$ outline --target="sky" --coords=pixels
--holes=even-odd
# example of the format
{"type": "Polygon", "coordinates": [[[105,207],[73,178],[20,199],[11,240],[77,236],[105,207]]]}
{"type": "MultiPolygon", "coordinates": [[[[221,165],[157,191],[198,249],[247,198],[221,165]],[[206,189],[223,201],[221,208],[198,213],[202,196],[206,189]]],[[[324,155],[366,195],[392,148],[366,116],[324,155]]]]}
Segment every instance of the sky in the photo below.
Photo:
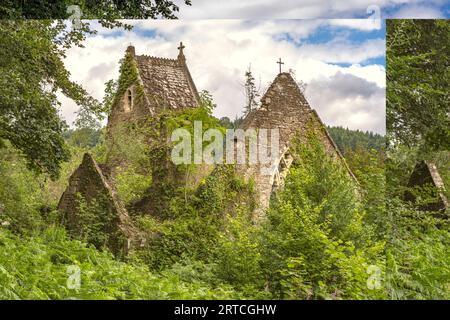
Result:
{"type": "MultiPolygon", "coordinates": [[[[325,124],[381,133],[385,133],[385,25],[383,21],[374,21],[369,19],[349,20],[221,20],[152,20],[132,21],[133,31],[103,29],[93,21],[91,26],[99,31],[96,35],[88,37],[84,43],[85,48],[73,48],[68,51],[64,62],[71,75],[71,79],[79,83],[95,98],[102,99],[106,81],[118,78],[119,62],[129,44],[133,44],[138,55],[142,54],[176,59],[178,52],[177,47],[181,40],[185,46],[184,51],[191,74],[198,90],[206,90],[211,93],[217,106],[213,114],[218,117],[227,116],[233,120],[236,116],[242,116],[245,97],[243,84],[245,71],[250,67],[256,80],[257,87],[262,95],[278,73],[278,57],[284,62],[283,71],[293,70],[296,80],[306,83],[305,95],[312,108],[316,109],[325,124]]],[[[62,97],[62,115],[70,125],[74,119],[78,107],[69,99],[62,97]]]]}
{"type": "Polygon", "coordinates": [[[179,17],[182,19],[204,19],[219,18],[248,19],[252,20],[259,19],[307,19],[324,18],[328,19],[335,18],[366,18],[368,14],[366,9],[370,6],[376,6],[380,9],[379,11],[381,18],[445,18],[450,16],[450,4],[449,0],[282,0],[215,0],[192,0],[192,6],[187,6],[183,5],[184,0],[175,0],[174,2],[180,5],[180,12],[179,17]]]}

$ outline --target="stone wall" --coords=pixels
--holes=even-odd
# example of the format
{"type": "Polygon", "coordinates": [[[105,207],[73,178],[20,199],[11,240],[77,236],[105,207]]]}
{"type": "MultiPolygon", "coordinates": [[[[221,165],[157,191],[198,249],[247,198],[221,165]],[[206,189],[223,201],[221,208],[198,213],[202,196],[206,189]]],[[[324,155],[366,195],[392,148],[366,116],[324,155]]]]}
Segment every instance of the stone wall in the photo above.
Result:
{"type": "Polygon", "coordinates": [[[260,197],[260,207],[255,214],[255,219],[258,220],[269,205],[271,195],[274,190],[280,188],[293,160],[289,150],[290,145],[295,136],[306,142],[308,130],[313,130],[316,135],[324,146],[328,154],[340,161],[347,169],[350,176],[354,178],[346,163],[316,112],[310,106],[295,81],[289,73],[280,73],[275,79],[261,99],[261,106],[257,109],[253,110],[247,115],[240,127],[245,130],[253,128],[258,129],[268,129],[270,134],[270,130],[275,129],[279,129],[279,153],[273,156],[278,160],[271,167],[265,164],[263,167],[259,164],[255,165],[241,165],[237,166],[238,173],[244,175],[245,179],[253,178],[260,197]],[[261,174],[263,168],[270,171],[271,175],[261,174]]]}
{"type": "Polygon", "coordinates": [[[89,153],[86,153],[81,164],[70,177],[68,186],[62,196],[58,205],[58,209],[61,214],[62,221],[73,237],[82,239],[92,243],[99,247],[106,246],[116,253],[122,252],[123,249],[125,253],[129,250],[130,241],[134,236],[128,214],[114,190],[98,165],[89,153]],[[105,235],[105,239],[104,243],[99,243],[95,240],[90,238],[86,231],[94,225],[100,228],[100,232],[105,235]],[[84,203],[86,206],[85,210],[80,210],[84,203]],[[94,208],[97,212],[88,212],[94,208]],[[99,215],[91,216],[92,213],[96,213],[99,215]]]}

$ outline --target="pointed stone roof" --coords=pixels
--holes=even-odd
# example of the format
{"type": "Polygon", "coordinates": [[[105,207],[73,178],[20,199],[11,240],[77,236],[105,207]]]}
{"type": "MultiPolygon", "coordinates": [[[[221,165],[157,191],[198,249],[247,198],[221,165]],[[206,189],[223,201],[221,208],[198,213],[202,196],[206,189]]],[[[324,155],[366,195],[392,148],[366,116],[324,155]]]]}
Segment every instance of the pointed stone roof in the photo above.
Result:
{"type": "MultiPolygon", "coordinates": [[[[327,130],[316,111],[311,108],[296,82],[289,73],[279,73],[267,90],[261,100],[261,106],[249,112],[241,124],[241,128],[245,130],[252,128],[275,129],[279,130],[279,153],[276,157],[278,159],[278,171],[274,170],[274,175],[270,176],[260,174],[260,169],[258,165],[238,167],[238,171],[243,172],[246,179],[253,175],[260,197],[261,209],[268,207],[271,194],[282,182],[281,180],[286,176],[292,161],[289,150],[292,140],[297,136],[306,142],[307,136],[307,131],[311,125],[314,129],[328,154],[338,159],[348,171],[350,176],[357,182],[354,176],[327,130]]],[[[260,215],[261,210],[255,214],[260,215]]]]}
{"type": "MultiPolygon", "coordinates": [[[[280,150],[288,148],[291,141],[296,134],[304,132],[311,121],[315,124],[316,129],[319,129],[322,134],[322,139],[327,152],[334,155],[343,160],[343,156],[336,145],[316,111],[311,108],[296,82],[289,73],[279,73],[261,99],[261,106],[251,111],[245,118],[241,126],[243,129],[252,128],[267,128],[265,129],[278,128],[280,131],[280,150]]],[[[351,176],[356,180],[344,160],[343,162],[351,176]]]]}
{"type": "Polygon", "coordinates": [[[143,85],[145,94],[152,107],[166,109],[178,109],[198,106],[200,101],[198,92],[190,74],[183,52],[181,48],[177,59],[172,59],[143,55],[136,55],[134,47],[130,46],[127,50],[135,59],[137,63],[139,75],[143,85]]]}
{"type": "Polygon", "coordinates": [[[127,243],[122,243],[119,234],[126,239],[131,239],[133,233],[133,229],[130,224],[129,216],[123,204],[116,194],[113,188],[100,167],[89,153],[85,153],[81,164],[74,172],[69,179],[69,185],[61,197],[58,206],[58,210],[62,215],[63,223],[75,237],[83,233],[83,227],[80,223],[81,219],[79,205],[80,197],[89,205],[94,201],[105,214],[98,217],[97,223],[102,224],[102,231],[112,235],[106,244],[113,252],[117,252],[128,249],[127,243]]]}
{"type": "Polygon", "coordinates": [[[289,73],[280,73],[274,80],[261,99],[261,106],[257,109],[252,110],[245,118],[241,126],[244,129],[254,127],[261,127],[263,126],[268,129],[272,127],[283,128],[291,128],[291,123],[301,117],[303,117],[311,112],[311,108],[301,92],[297,84],[289,73]],[[285,119],[289,121],[279,121],[282,119],[285,119]]]}

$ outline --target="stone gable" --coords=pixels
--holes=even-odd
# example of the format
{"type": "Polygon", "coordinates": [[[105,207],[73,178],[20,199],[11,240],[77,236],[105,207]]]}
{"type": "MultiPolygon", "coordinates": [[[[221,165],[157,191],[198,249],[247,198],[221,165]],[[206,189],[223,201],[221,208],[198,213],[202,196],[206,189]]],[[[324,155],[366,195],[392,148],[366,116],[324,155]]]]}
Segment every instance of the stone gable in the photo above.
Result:
{"type": "MultiPolygon", "coordinates": [[[[99,166],[90,154],[86,152],[80,165],[74,172],[69,179],[69,184],[62,196],[58,205],[58,209],[62,216],[62,221],[72,235],[78,238],[84,238],[85,230],[90,227],[83,224],[84,218],[82,215],[87,213],[83,213],[80,209],[81,202],[85,203],[88,211],[90,206],[93,206],[94,201],[98,210],[102,212],[102,216],[95,217],[95,223],[101,224],[101,232],[108,236],[105,243],[95,243],[98,245],[109,247],[112,251],[117,253],[123,250],[127,252],[129,247],[129,243],[133,234],[128,214],[120,200],[99,166]]],[[[92,243],[92,238],[87,240],[92,243]]]]}
{"type": "Polygon", "coordinates": [[[344,167],[348,170],[350,176],[356,181],[354,176],[348,167],[343,157],[319,117],[316,111],[312,109],[295,81],[289,73],[280,73],[274,80],[262,98],[260,107],[251,111],[242,122],[241,128],[245,130],[253,128],[274,129],[279,129],[279,154],[274,156],[277,160],[275,167],[271,175],[261,174],[261,165],[241,165],[237,167],[238,172],[248,179],[253,176],[260,199],[261,206],[256,215],[255,219],[269,206],[270,196],[277,189],[281,187],[286,176],[293,159],[289,151],[290,144],[295,137],[305,140],[307,132],[311,127],[320,140],[323,144],[327,153],[341,162],[344,167]]]}
{"type": "MultiPolygon", "coordinates": [[[[124,88],[122,96],[117,98],[117,103],[113,106],[111,114],[123,116],[122,121],[128,118],[139,118],[150,115],[154,115],[164,110],[172,110],[196,107],[200,104],[199,94],[189,72],[182,49],[176,59],[172,59],[142,55],[136,55],[135,50],[133,46],[128,46],[125,58],[130,57],[137,72],[137,80],[127,88],[124,88]],[[144,92],[139,92],[140,88],[144,92]]],[[[109,122],[113,122],[116,119],[110,117],[109,122]]]]}

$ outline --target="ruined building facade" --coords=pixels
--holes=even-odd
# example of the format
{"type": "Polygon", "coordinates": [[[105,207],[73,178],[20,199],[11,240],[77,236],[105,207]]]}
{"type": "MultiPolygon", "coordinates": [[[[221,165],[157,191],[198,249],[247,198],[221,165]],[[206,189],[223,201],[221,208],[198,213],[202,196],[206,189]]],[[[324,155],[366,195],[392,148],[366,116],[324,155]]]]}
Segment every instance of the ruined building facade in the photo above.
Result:
{"type": "Polygon", "coordinates": [[[302,143],[306,142],[308,131],[312,130],[323,146],[327,154],[339,161],[348,171],[350,176],[356,181],[339,150],[315,110],[311,108],[293,77],[288,73],[279,73],[262,98],[260,107],[249,112],[241,126],[245,130],[253,128],[263,128],[268,130],[279,129],[279,153],[271,156],[276,159],[275,163],[267,164],[265,168],[261,168],[262,164],[238,166],[238,171],[247,179],[251,177],[254,179],[260,204],[258,215],[262,215],[269,204],[270,198],[272,193],[283,186],[284,180],[294,159],[290,151],[291,144],[294,138],[298,138],[302,143]]]}
{"type": "Polygon", "coordinates": [[[127,47],[126,55],[136,67],[137,72],[135,81],[128,87],[123,89],[122,95],[113,106],[108,119],[108,128],[111,132],[114,126],[129,122],[135,121],[145,117],[152,116],[164,110],[176,110],[195,107],[199,105],[200,101],[198,92],[190,74],[183,51],[184,45],[180,43],[178,58],[174,59],[163,58],[143,55],[136,55],[134,46],[127,47]]]}
{"type": "MultiPolygon", "coordinates": [[[[260,206],[257,215],[259,219],[269,204],[271,194],[281,187],[293,160],[290,150],[291,141],[295,138],[306,139],[306,131],[312,126],[327,152],[346,167],[346,163],[317,114],[309,105],[297,84],[290,74],[280,72],[261,99],[261,106],[248,114],[242,122],[241,129],[254,128],[279,129],[279,153],[272,156],[276,159],[262,175],[260,165],[236,165],[237,174],[247,179],[254,179],[260,206]]],[[[109,115],[107,128],[108,138],[113,141],[115,137],[115,130],[124,124],[137,123],[142,119],[155,116],[167,110],[178,110],[197,107],[200,103],[200,98],[187,66],[182,44],[180,44],[178,58],[170,59],[141,55],[136,55],[134,47],[128,47],[125,58],[134,69],[123,70],[119,82],[119,93],[109,115]],[[131,81],[126,81],[125,74],[130,74],[131,81]]],[[[110,213],[110,217],[104,221],[104,232],[114,231],[121,234],[127,251],[131,242],[136,241],[130,218],[115,190],[114,181],[114,168],[127,159],[109,159],[100,167],[90,155],[85,155],[83,162],[70,178],[68,187],[62,196],[59,205],[63,220],[70,230],[77,230],[77,223],[82,217],[77,200],[80,196],[89,204],[101,196],[104,208],[110,213]]],[[[141,200],[140,207],[143,215],[153,208],[151,195],[141,200]]],[[[162,180],[171,177],[158,176],[154,172],[152,188],[162,180]]],[[[211,171],[203,170],[206,175],[211,171]]],[[[174,166],[170,162],[167,167],[174,166]]],[[[164,172],[174,172],[169,170],[164,172]]]]}
{"type": "MultiPolygon", "coordinates": [[[[437,191],[436,196],[432,200],[427,203],[420,205],[420,209],[426,211],[444,211],[450,209],[450,203],[445,194],[445,185],[436,165],[430,161],[423,160],[416,164],[412,172],[407,186],[410,188],[420,187],[418,188],[430,187],[437,191]]],[[[415,195],[409,190],[405,194],[405,198],[407,201],[414,202],[417,200],[415,195]]]]}

